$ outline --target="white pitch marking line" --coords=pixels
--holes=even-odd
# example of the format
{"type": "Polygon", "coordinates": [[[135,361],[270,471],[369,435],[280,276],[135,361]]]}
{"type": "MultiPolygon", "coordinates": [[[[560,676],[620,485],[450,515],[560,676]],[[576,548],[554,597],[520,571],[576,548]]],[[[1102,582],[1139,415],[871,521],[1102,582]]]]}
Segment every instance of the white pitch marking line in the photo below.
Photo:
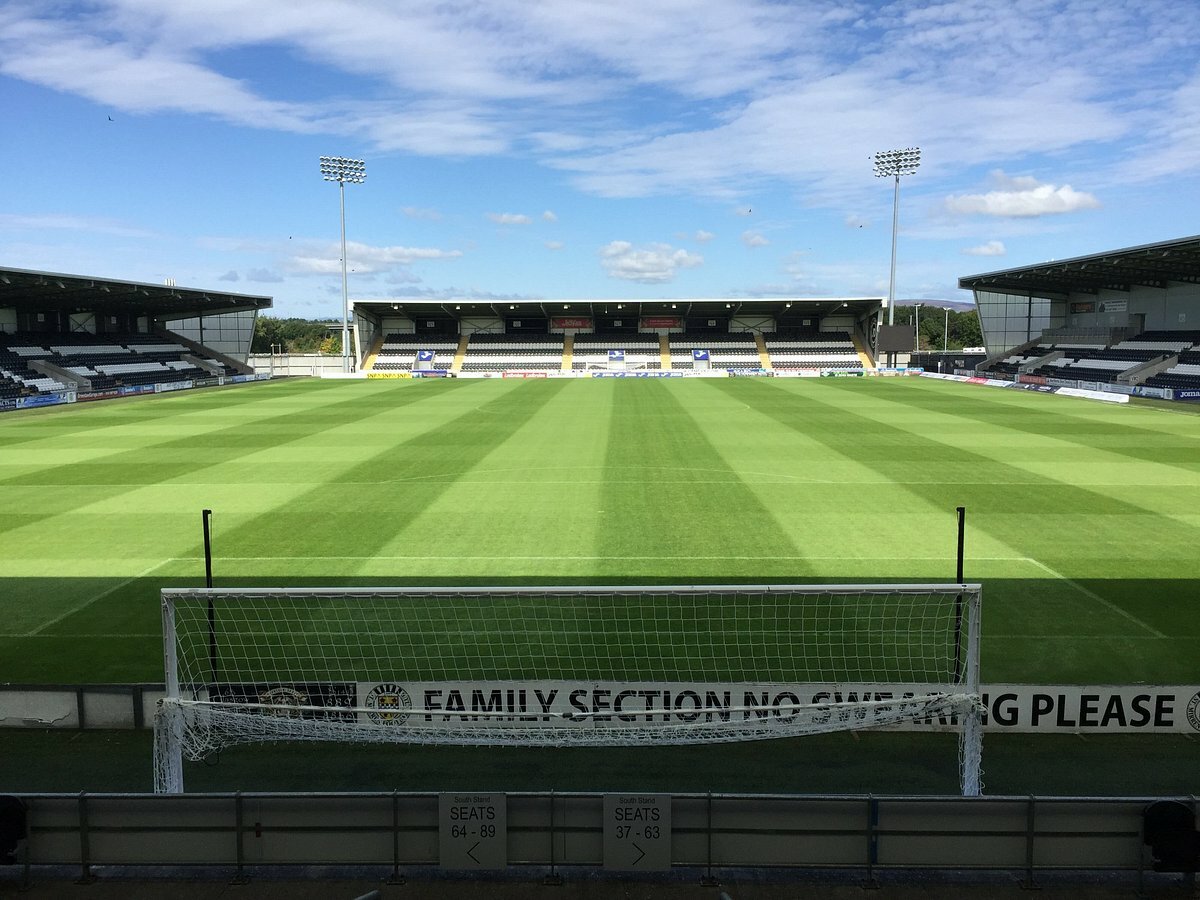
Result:
{"type": "Polygon", "coordinates": [[[1029,562],[1056,578],[1061,580],[1070,585],[1083,594],[1113,612],[1125,618],[1149,632],[1156,638],[1166,638],[1167,636],[1122,608],[1116,605],[1064,575],[1051,567],[1032,557],[1025,557],[1029,562]]]}
{"type": "Polygon", "coordinates": [[[175,558],[166,558],[104,591],[63,612],[58,616],[46,622],[29,632],[25,636],[37,636],[46,629],[62,621],[68,617],[84,609],[92,604],[138,580],[145,577],[163,566],[175,560],[175,558]]]}
{"type": "MultiPolygon", "coordinates": [[[[917,556],[883,557],[782,555],[744,556],[562,556],[549,555],[527,556],[502,555],[496,556],[446,555],[436,556],[419,555],[407,556],[315,556],[221,556],[215,562],[256,561],[302,561],[306,560],[363,561],[551,561],[718,561],[851,561],[855,562],[898,561],[953,561],[956,556],[917,556]]],[[[1015,556],[1011,557],[966,557],[966,561],[1028,561],[1029,557],[1015,556]]],[[[178,557],[179,561],[199,560],[203,557],[178,557]]]]}

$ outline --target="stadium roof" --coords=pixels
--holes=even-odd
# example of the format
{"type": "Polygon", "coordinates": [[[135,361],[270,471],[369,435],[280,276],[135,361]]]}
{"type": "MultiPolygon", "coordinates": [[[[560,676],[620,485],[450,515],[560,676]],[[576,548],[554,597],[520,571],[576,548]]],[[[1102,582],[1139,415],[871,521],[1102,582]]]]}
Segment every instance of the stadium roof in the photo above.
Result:
{"type": "Polygon", "coordinates": [[[624,299],[546,299],[538,300],[520,299],[480,302],[467,299],[438,301],[416,300],[406,298],[353,300],[354,307],[386,314],[390,310],[409,316],[459,319],[472,316],[510,317],[521,314],[551,317],[636,315],[685,317],[748,314],[778,315],[783,314],[825,316],[842,309],[858,314],[879,310],[883,304],[882,298],[856,297],[781,297],[777,298],[707,298],[652,300],[624,299]]]}
{"type": "Polygon", "coordinates": [[[1101,290],[1129,291],[1136,287],[1166,288],[1170,282],[1200,284],[1200,235],[1095,254],[960,278],[959,288],[1036,296],[1057,296],[1075,293],[1097,293],[1101,290]]]}
{"type": "Polygon", "coordinates": [[[142,313],[164,318],[222,313],[241,310],[270,308],[273,298],[208,290],[18,269],[0,268],[0,308],[13,308],[23,311],[41,311],[79,312],[102,311],[142,313]]]}

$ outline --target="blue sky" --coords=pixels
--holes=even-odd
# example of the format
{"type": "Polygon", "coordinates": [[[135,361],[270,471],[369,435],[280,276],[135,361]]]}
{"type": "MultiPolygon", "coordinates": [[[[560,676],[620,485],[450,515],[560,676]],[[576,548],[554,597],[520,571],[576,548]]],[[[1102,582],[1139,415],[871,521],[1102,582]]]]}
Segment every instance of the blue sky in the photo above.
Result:
{"type": "Polygon", "coordinates": [[[874,151],[920,145],[923,166],[902,182],[897,297],[967,301],[955,282],[962,275],[1195,234],[1200,203],[1200,55],[1195,0],[837,3],[734,0],[505,0],[398,3],[381,0],[97,0],[87,3],[0,1],[0,98],[6,115],[0,153],[6,177],[0,212],[0,265],[272,295],[278,315],[341,316],[337,187],[320,179],[319,155],[364,158],[368,181],[346,188],[351,296],[367,298],[614,298],[887,295],[892,184],[871,174],[874,151]]]}

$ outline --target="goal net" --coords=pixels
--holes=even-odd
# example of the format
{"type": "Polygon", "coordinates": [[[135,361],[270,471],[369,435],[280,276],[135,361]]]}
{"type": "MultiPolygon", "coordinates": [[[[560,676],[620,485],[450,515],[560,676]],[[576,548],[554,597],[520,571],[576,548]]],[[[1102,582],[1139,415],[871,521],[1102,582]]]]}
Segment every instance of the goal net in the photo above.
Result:
{"type": "Polygon", "coordinates": [[[168,589],[162,591],[166,694],[155,718],[155,790],[183,791],[183,759],[198,760],[229,745],[260,741],[315,741],[536,746],[694,744],[751,740],[887,726],[935,716],[959,730],[962,793],[980,793],[979,636],[981,590],[978,584],[830,585],[336,589],[168,589]]]}

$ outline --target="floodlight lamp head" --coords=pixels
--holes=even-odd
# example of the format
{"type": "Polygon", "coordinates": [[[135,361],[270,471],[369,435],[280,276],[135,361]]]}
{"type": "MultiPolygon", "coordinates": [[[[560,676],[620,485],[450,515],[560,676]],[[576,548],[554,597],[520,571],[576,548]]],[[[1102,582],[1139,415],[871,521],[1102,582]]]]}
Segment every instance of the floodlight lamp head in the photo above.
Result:
{"type": "Polygon", "coordinates": [[[365,181],[365,161],[340,157],[330,157],[322,156],[320,160],[320,167],[324,180],[336,182],[360,184],[365,181]]]}
{"type": "Polygon", "coordinates": [[[874,173],[876,177],[897,177],[912,174],[916,171],[920,164],[921,151],[919,147],[908,148],[878,152],[873,156],[874,166],[874,173]]]}

